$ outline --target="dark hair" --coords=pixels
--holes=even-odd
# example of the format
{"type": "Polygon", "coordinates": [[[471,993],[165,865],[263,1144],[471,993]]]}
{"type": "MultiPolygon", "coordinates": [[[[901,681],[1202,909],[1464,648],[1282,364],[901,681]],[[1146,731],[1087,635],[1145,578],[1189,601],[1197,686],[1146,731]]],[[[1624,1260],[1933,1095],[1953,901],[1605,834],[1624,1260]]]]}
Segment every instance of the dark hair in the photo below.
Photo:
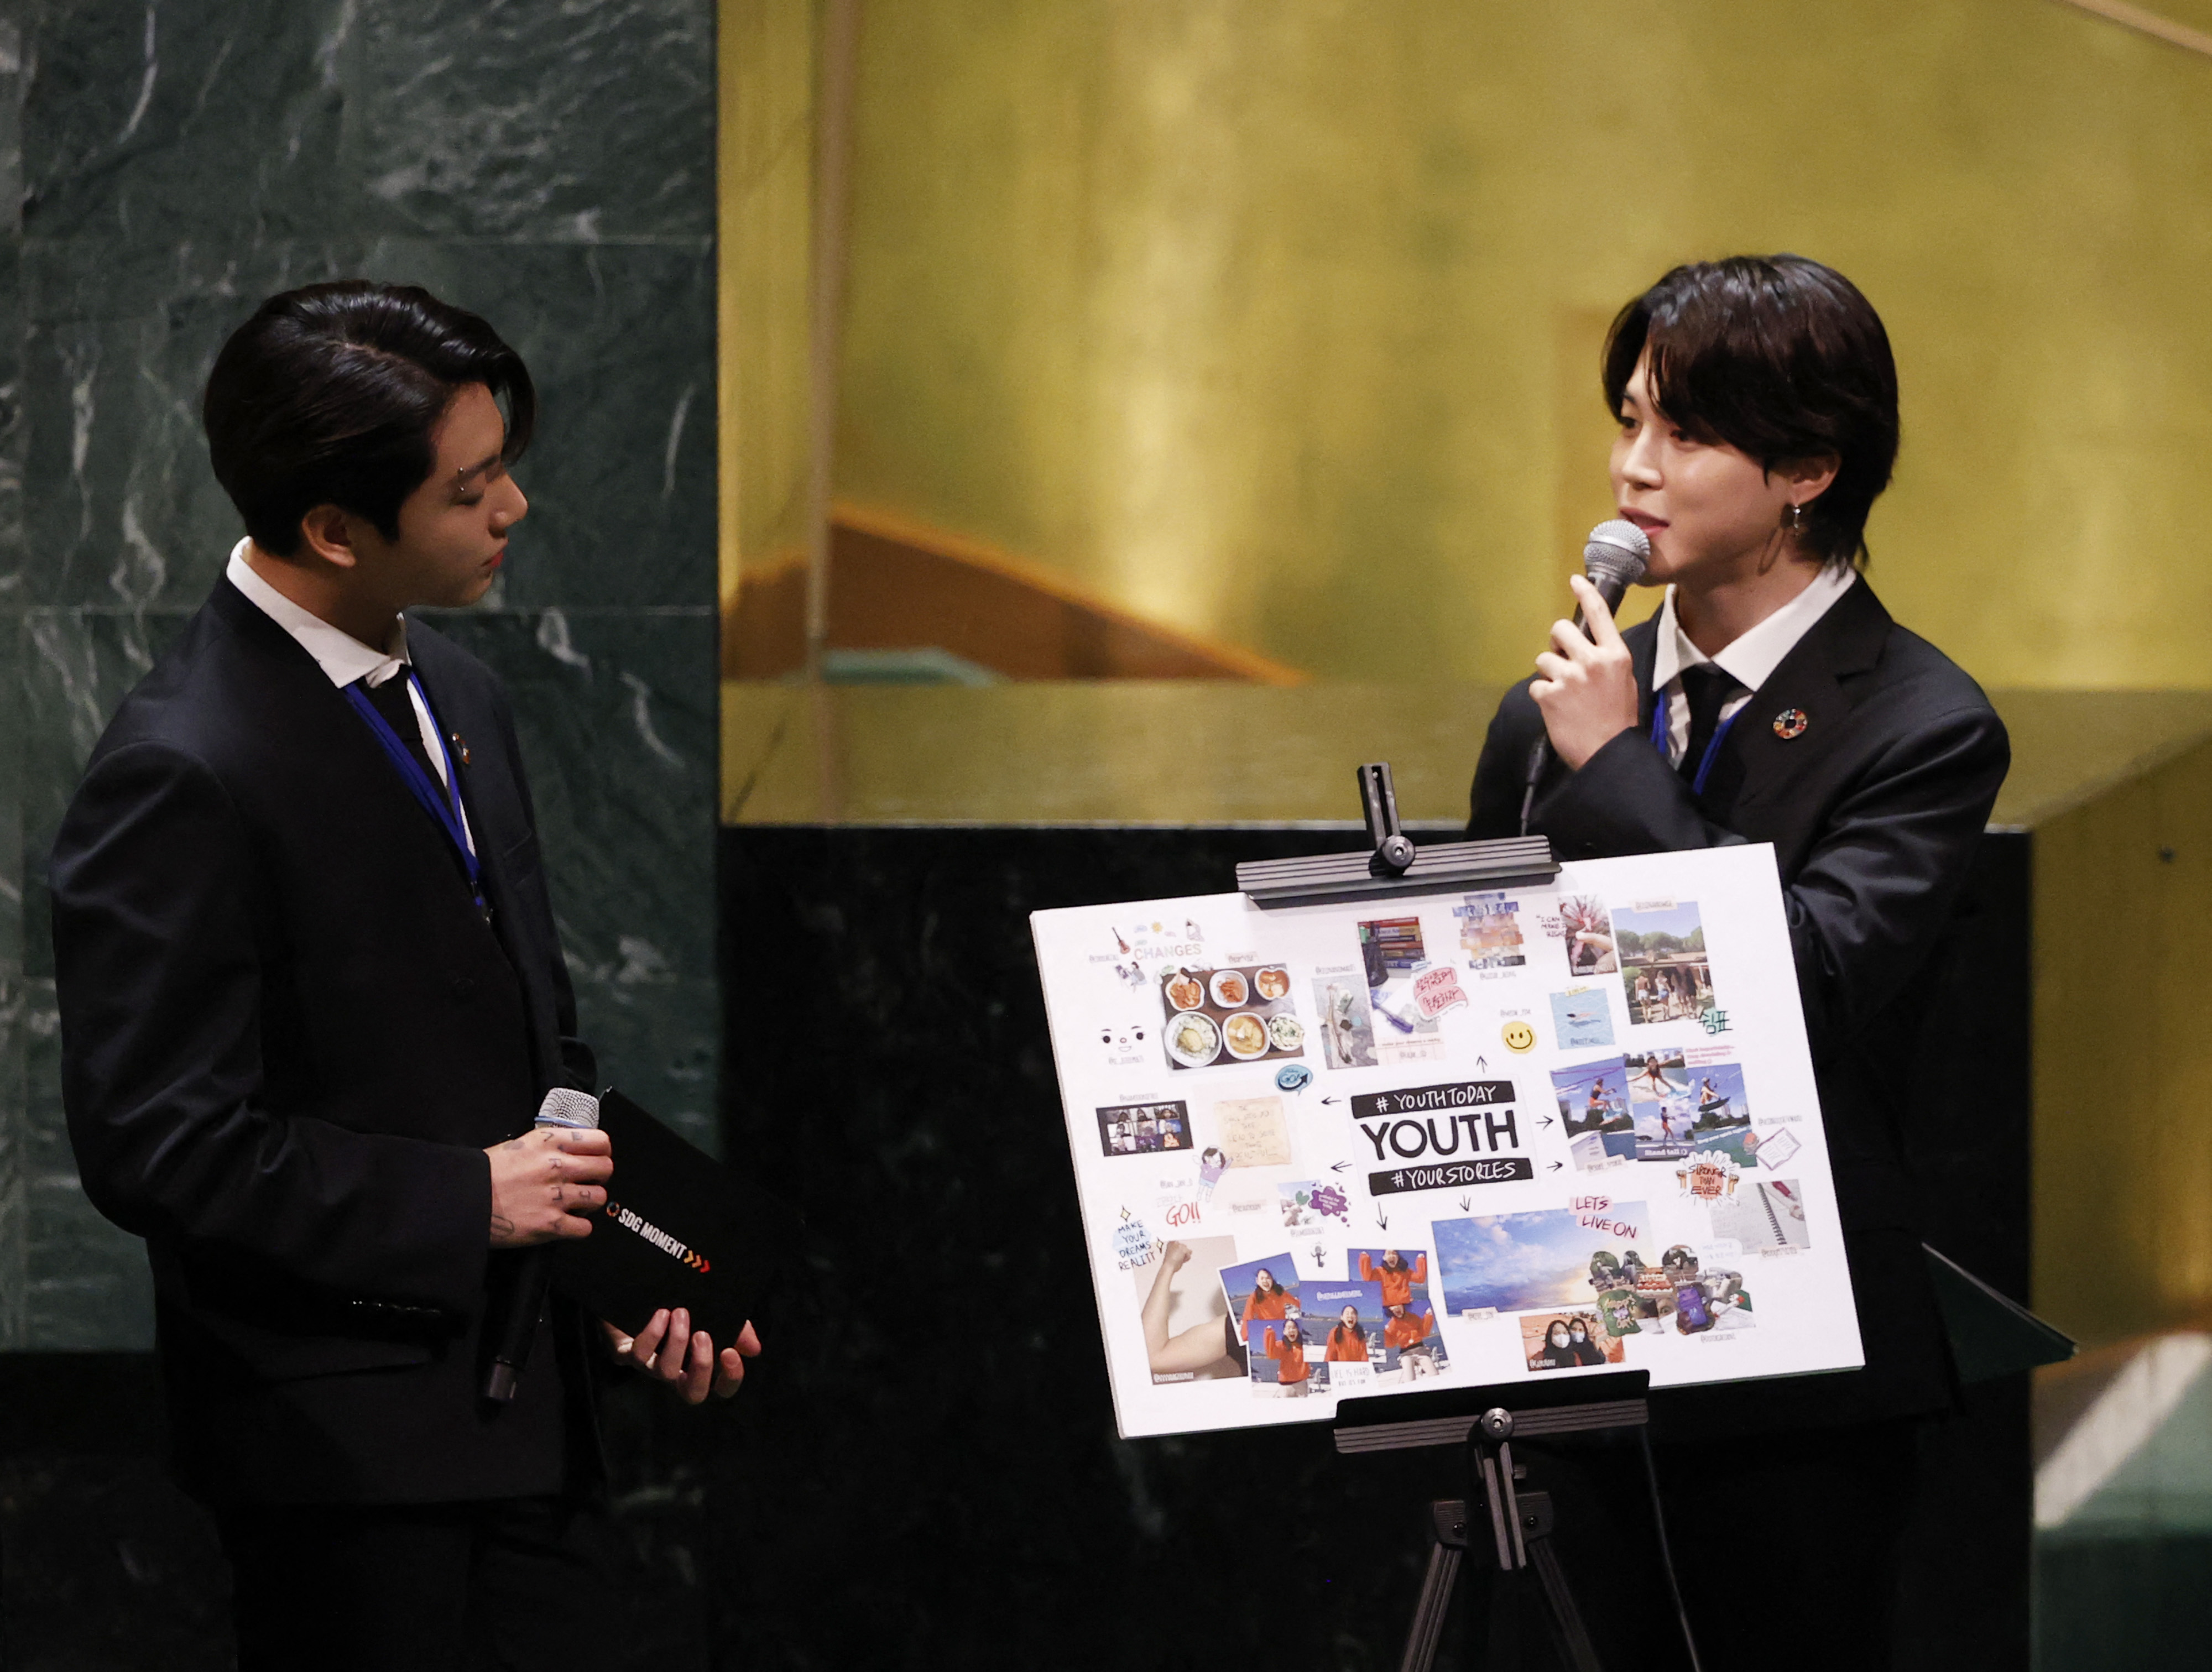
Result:
{"type": "Polygon", "coordinates": [[[1679,265],[1620,312],[1608,333],[1603,357],[1603,385],[1609,408],[1618,416],[1627,383],[1647,352],[1651,398],[1671,422],[1700,440],[1731,444],[1769,471],[1787,461],[1833,455],[1840,463],[1831,486],[1806,507],[1805,543],[1832,563],[1848,563],[1865,555],[1863,527],[1872,503],[1889,483],[1899,445],[1898,386],[1891,346],[1879,317],[1858,289],[1835,271],[1803,257],[1781,254],[1679,265]]]}
{"type": "Polygon", "coordinates": [[[250,537],[266,551],[289,557],[300,546],[301,519],[316,506],[329,503],[371,520],[386,539],[397,539],[400,504],[429,477],[436,460],[432,433],[462,387],[479,382],[506,401],[508,422],[502,458],[511,463],[528,445],[534,422],[535,390],[521,357],[479,316],[442,301],[419,288],[346,280],[294,289],[269,298],[225,343],[210,374],[202,412],[214,472],[240,512],[250,537]]]}

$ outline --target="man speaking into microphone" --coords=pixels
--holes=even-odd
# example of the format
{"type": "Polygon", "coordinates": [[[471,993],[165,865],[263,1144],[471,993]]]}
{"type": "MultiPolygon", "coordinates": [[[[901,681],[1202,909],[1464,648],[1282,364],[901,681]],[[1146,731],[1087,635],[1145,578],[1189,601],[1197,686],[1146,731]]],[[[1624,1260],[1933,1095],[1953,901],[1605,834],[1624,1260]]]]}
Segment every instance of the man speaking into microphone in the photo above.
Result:
{"type": "Polygon", "coordinates": [[[1899,441],[1897,374],[1882,323],[1854,285],[1820,263],[1789,255],[1680,266],[1621,311],[1602,360],[1603,393],[1620,426],[1610,463],[1617,508],[1650,544],[1643,583],[1667,587],[1656,617],[1622,634],[1595,587],[1573,581],[1583,623],[1557,622],[1534,679],[1509,692],[1492,723],[1473,787],[1471,836],[1543,833],[1564,860],[1763,842],[1775,850],[1857,1304],[1866,1368],[1849,1374],[1665,1392],[1653,1403],[1668,1511],[1678,1554],[1739,1547],[1757,1584],[1753,1605],[1734,1586],[1685,1585],[1705,1666],[1885,1666],[1897,1544],[1911,1502],[1917,1431],[1952,1405],[1952,1369],[1915,1221],[1896,1073],[1918,1031],[1929,963],[2009,763],[2006,731],[1976,684],[1937,650],[1893,621],[1860,572],[1869,508],[1888,483],[1899,441]]]}
{"type": "Polygon", "coordinates": [[[664,1313],[633,1341],[545,1299],[535,1246],[586,1234],[616,1162],[602,1133],[553,1123],[562,1096],[591,1089],[507,696],[489,668],[405,611],[474,604],[490,586],[527,503],[509,468],[530,440],[536,398],[524,362],[483,320],[416,289],[343,281],[271,297],[232,336],[214,362],[203,406],[212,465],[246,528],[208,602],[118,710],[67,812],[50,867],[66,1111],[85,1189],[102,1213],[148,1242],[174,1465],[185,1487],[215,1508],[233,1576],[240,1668],[410,1669],[561,1663],[607,1657],[617,1624],[593,1556],[601,1482],[593,1363],[627,1362],[699,1399],[736,1391],[755,1338],[717,1345],[664,1313]]]}

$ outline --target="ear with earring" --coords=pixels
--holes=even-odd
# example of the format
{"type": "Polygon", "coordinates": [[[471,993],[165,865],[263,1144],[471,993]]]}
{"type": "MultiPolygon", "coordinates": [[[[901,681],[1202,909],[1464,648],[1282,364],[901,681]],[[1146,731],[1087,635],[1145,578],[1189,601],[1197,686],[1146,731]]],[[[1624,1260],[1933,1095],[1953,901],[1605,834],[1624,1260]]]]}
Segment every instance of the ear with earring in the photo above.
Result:
{"type": "Polygon", "coordinates": [[[1793,502],[1785,505],[1782,512],[1780,526],[1784,532],[1794,537],[1802,535],[1809,530],[1809,518],[1802,506],[1793,502]]]}

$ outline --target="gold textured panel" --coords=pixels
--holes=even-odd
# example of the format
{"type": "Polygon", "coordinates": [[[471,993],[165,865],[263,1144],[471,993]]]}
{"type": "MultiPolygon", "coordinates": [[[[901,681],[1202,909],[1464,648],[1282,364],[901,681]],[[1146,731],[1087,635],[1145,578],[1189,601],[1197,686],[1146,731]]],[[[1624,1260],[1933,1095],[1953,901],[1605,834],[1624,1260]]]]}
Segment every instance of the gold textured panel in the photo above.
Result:
{"type": "Polygon", "coordinates": [[[722,0],[719,9],[718,246],[719,587],[726,610],[744,573],[769,569],[803,553],[810,397],[807,362],[813,126],[813,7],[805,0],[722,0]]]}
{"type": "MultiPolygon", "coordinates": [[[[728,682],[721,688],[726,823],[1119,824],[1200,824],[1356,820],[1359,810],[1352,774],[1364,760],[1390,761],[1404,818],[1431,824],[1465,822],[1469,783],[1499,691],[1496,686],[1320,684],[1279,689],[1211,681],[1018,682],[983,688],[830,686],[728,682]]],[[[2014,765],[1992,819],[2000,827],[2039,827],[2212,737],[2212,693],[1993,692],[2014,740],[2014,765]]]]}
{"type": "Polygon", "coordinates": [[[2039,829],[2034,838],[2034,1306],[2054,1322],[2088,1344],[2203,1321],[2212,1306],[2212,1017],[2204,971],[2207,924],[2212,922],[2212,743],[2118,786],[2039,829]]]}
{"type": "Polygon", "coordinates": [[[1472,687],[1269,687],[1213,681],[1017,682],[982,688],[882,688],[727,683],[722,687],[724,820],[733,823],[1217,824],[1358,820],[1354,769],[1364,760],[1389,759],[1405,819],[1465,823],[1469,776],[1498,692],[1472,687]]]}
{"type": "Polygon", "coordinates": [[[1048,564],[1124,608],[1337,680],[1504,682],[1524,673],[1605,487],[1592,326],[1678,258],[1789,247],[1829,260],[1863,284],[1892,327],[1904,375],[1905,445],[1897,485],[1875,513],[1874,578],[1893,611],[1992,685],[2212,688],[2212,647],[2172,624],[2212,615],[2212,575],[2198,558],[2202,462],[2212,451],[2212,320],[2202,281],[2212,241],[2212,63],[2073,8],[2022,0],[1724,0],[1685,8],[1608,0],[1566,6],[1357,5],[1340,0],[936,0],[869,8],[861,52],[837,492],[1048,564]]]}

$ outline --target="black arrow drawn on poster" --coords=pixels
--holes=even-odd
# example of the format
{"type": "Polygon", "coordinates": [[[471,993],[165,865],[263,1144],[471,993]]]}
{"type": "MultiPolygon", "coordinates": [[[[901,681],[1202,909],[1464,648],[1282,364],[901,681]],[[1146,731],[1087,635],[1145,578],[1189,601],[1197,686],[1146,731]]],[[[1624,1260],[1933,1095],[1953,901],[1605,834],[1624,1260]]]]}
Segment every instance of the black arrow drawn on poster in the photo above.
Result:
{"type": "Polygon", "coordinates": [[[1348,1161],[1340,1161],[1332,1164],[1331,1170],[1334,1172],[1341,1172],[1346,1170],[1351,1164],[1348,1161]]]}
{"type": "Polygon", "coordinates": [[[1547,1164],[1549,1170],[1559,1170],[1563,1164],[1555,1160],[1547,1164]]]}
{"type": "Polygon", "coordinates": [[[1378,1203],[1376,1207],[1376,1213],[1378,1227],[1387,1230],[1388,1223],[1387,1216],[1383,1213],[1381,1207],[1378,1203]]]}
{"type": "Polygon", "coordinates": [[[1335,1104],[1345,1100],[1344,1099],[1334,1097],[1325,1097],[1320,1101],[1325,1105],[1335,1104]]]}
{"type": "Polygon", "coordinates": [[[1547,1116],[1540,1117],[1540,1124],[1541,1128],[1547,1128],[1554,1123],[1553,1117],[1547,1116]]]}
{"type": "Polygon", "coordinates": [[[1486,1073],[1487,1067],[1486,1057],[1479,1055],[1476,1066],[1479,1073],[1486,1073]]]}
{"type": "Polygon", "coordinates": [[[1471,1198],[1463,1195],[1459,1200],[1459,1205],[1464,1212],[1471,1209],[1471,1198]]]}

